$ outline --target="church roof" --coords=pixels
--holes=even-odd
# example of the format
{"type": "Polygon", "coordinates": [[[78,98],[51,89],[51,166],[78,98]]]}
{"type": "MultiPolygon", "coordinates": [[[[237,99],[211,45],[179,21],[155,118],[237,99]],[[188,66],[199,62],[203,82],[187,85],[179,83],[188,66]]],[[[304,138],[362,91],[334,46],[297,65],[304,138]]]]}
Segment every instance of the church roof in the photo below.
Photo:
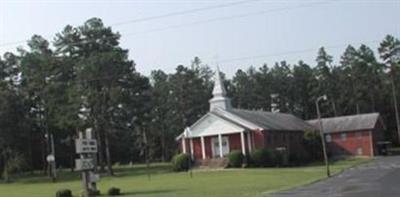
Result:
{"type": "MultiPolygon", "coordinates": [[[[256,111],[240,109],[236,109],[224,110],[219,109],[212,112],[218,115],[223,115],[224,111],[235,116],[235,118],[230,118],[230,120],[237,124],[246,126],[249,122],[251,125],[256,125],[257,129],[268,130],[275,130],[280,131],[278,130],[293,131],[303,131],[309,129],[313,129],[313,127],[301,119],[291,114],[281,113],[276,113],[264,111],[256,111]]],[[[254,127],[248,129],[255,129],[254,127]]]]}
{"type": "MultiPolygon", "coordinates": [[[[262,111],[255,111],[239,109],[231,109],[227,110],[220,108],[216,108],[202,117],[195,123],[189,127],[190,132],[190,137],[211,136],[213,135],[235,133],[242,132],[248,130],[263,130],[286,131],[303,131],[309,129],[314,129],[311,125],[299,118],[293,115],[284,113],[277,113],[262,111]]],[[[175,139],[179,139],[185,134],[183,133],[175,139]]]]}
{"type": "MultiPolygon", "coordinates": [[[[377,124],[377,122],[381,119],[378,117],[380,117],[379,113],[369,113],[367,114],[362,114],[345,116],[328,118],[321,118],[322,122],[324,133],[328,133],[348,131],[370,130],[375,128],[377,124]]],[[[312,125],[317,129],[319,129],[319,124],[318,119],[313,119],[315,120],[308,120],[307,122],[312,125]]]]}

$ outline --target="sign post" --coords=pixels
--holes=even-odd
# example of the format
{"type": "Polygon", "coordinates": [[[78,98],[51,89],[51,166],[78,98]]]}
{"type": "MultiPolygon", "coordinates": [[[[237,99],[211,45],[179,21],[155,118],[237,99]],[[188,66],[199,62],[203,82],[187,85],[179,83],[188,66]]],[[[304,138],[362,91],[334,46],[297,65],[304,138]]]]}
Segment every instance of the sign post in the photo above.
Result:
{"type": "Polygon", "coordinates": [[[100,179],[98,175],[93,172],[96,167],[95,162],[95,158],[97,151],[97,141],[94,139],[92,139],[91,131],[88,131],[85,136],[83,132],[79,132],[79,138],[75,140],[76,153],[80,155],[79,159],[76,159],[75,162],[76,169],[82,172],[81,177],[82,175],[82,184],[84,191],[84,196],[87,197],[96,192],[97,192],[96,183],[100,179]]]}

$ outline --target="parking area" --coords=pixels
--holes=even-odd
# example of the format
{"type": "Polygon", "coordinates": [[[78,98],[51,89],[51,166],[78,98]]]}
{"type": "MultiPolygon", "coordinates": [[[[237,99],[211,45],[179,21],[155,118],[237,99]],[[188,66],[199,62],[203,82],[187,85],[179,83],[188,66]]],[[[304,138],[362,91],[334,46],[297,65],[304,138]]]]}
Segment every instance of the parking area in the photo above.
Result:
{"type": "Polygon", "coordinates": [[[400,196],[400,156],[391,156],[389,157],[377,157],[374,161],[351,168],[336,176],[308,185],[291,190],[278,193],[271,195],[274,197],[319,197],[323,196],[326,197],[375,197],[379,196],[392,197],[396,197],[400,196]]]}

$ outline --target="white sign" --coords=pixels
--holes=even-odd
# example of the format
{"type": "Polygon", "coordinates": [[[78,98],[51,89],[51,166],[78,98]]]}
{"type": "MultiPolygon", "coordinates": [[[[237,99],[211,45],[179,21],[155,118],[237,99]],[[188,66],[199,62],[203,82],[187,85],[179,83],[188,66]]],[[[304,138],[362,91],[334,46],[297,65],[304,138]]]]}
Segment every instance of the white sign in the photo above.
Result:
{"type": "Polygon", "coordinates": [[[76,166],[76,170],[82,170],[80,171],[87,170],[91,170],[95,168],[94,161],[92,158],[87,158],[83,159],[76,159],[75,162],[76,166]]]}
{"type": "Polygon", "coordinates": [[[89,172],[89,178],[90,182],[98,182],[100,179],[100,175],[98,174],[92,173],[94,172],[89,172]]]}
{"type": "Polygon", "coordinates": [[[76,148],[76,152],[77,154],[88,153],[97,153],[97,141],[93,139],[76,139],[75,142],[76,148]]]}
{"type": "Polygon", "coordinates": [[[47,162],[50,162],[48,163],[53,162],[55,161],[55,159],[54,155],[51,154],[46,157],[47,162]]]}

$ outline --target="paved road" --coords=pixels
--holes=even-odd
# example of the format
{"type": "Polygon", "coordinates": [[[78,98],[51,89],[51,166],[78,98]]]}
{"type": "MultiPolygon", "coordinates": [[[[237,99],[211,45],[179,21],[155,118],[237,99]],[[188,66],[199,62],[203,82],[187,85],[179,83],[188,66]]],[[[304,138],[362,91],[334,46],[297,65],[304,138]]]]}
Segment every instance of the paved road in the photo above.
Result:
{"type": "Polygon", "coordinates": [[[339,175],[313,184],[272,195],[274,197],[400,197],[400,156],[392,156],[390,157],[381,157],[372,162],[348,169],[339,175]]]}

